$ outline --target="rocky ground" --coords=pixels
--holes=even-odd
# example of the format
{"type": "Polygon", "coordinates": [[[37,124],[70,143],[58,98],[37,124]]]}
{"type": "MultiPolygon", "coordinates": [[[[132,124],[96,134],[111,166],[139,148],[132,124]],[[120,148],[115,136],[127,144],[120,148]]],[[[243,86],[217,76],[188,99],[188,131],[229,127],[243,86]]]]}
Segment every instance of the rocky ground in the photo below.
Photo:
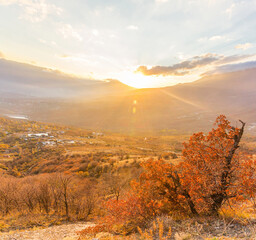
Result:
{"type": "MultiPolygon", "coordinates": [[[[256,240],[256,222],[242,224],[235,221],[224,221],[220,219],[205,218],[199,219],[191,219],[180,221],[174,221],[166,217],[162,218],[164,231],[166,231],[171,225],[172,235],[171,239],[178,240],[248,240],[256,240]]],[[[82,230],[89,226],[93,225],[92,223],[81,222],[77,223],[72,223],[53,226],[45,228],[38,228],[12,231],[4,233],[0,233],[0,240],[78,240],[78,236],[77,232],[82,230]]],[[[115,236],[108,233],[99,233],[94,237],[85,239],[93,239],[98,240],[103,239],[107,236],[114,239],[126,239],[133,240],[142,239],[140,235],[136,234],[127,237],[115,236]]],[[[156,231],[156,236],[154,233],[153,239],[159,239],[156,231]]],[[[154,232],[152,227],[148,226],[149,228],[145,231],[149,232],[150,228],[154,232]]]]}
{"type": "Polygon", "coordinates": [[[80,231],[90,225],[89,223],[85,223],[81,223],[69,224],[65,224],[57,226],[53,226],[43,229],[32,229],[16,231],[12,231],[7,233],[0,233],[0,239],[3,240],[77,240],[78,238],[77,231],[80,231]]]}

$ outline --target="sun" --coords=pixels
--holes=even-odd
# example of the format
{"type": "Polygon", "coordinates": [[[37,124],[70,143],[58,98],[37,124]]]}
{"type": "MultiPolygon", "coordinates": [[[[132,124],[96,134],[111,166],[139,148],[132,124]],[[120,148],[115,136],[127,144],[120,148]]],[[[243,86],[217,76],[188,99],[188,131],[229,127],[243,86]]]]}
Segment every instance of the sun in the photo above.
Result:
{"type": "Polygon", "coordinates": [[[156,78],[157,77],[150,76],[146,76],[141,73],[135,73],[131,71],[126,71],[119,74],[118,78],[123,83],[136,88],[149,88],[156,87],[158,82],[156,78]]]}

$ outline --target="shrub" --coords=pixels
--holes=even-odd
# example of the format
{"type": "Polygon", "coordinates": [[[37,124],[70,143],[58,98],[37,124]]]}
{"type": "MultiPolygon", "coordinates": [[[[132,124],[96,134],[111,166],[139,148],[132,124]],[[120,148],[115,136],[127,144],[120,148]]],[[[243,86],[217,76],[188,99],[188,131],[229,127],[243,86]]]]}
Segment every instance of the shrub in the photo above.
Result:
{"type": "Polygon", "coordinates": [[[106,220],[113,228],[118,226],[119,231],[127,232],[135,230],[136,225],[140,227],[144,225],[155,216],[162,214],[173,214],[183,216],[205,214],[216,215],[223,203],[231,199],[242,200],[251,197],[255,197],[256,191],[256,183],[255,172],[256,168],[255,161],[251,160],[248,155],[236,153],[243,134],[245,123],[241,122],[243,127],[239,128],[232,127],[226,117],[222,115],[216,119],[216,127],[206,135],[201,132],[193,134],[188,143],[184,143],[183,158],[183,162],[177,165],[173,165],[166,161],[162,160],[149,160],[141,164],[144,169],[138,180],[131,183],[132,189],[131,193],[124,199],[119,201],[109,200],[106,204],[106,220]]]}

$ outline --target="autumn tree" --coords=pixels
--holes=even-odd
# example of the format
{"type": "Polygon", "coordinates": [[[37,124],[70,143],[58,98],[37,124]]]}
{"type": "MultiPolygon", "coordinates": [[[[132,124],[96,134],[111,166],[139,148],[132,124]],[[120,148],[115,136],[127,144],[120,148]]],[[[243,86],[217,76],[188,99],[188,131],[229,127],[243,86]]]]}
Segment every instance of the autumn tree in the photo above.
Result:
{"type": "Polygon", "coordinates": [[[16,200],[16,194],[18,191],[18,189],[16,183],[16,179],[12,178],[0,177],[0,183],[1,181],[0,188],[0,210],[4,216],[10,213],[12,209],[14,209],[16,208],[18,203],[16,200]]]}
{"type": "Polygon", "coordinates": [[[94,211],[96,207],[98,202],[97,187],[97,183],[88,179],[85,179],[77,181],[76,185],[78,186],[75,190],[72,195],[72,209],[76,216],[80,219],[88,219],[88,218],[94,211]]]}
{"type": "Polygon", "coordinates": [[[178,211],[195,215],[202,214],[217,214],[224,202],[234,198],[240,199],[245,197],[246,193],[255,196],[256,183],[255,176],[255,162],[244,153],[237,151],[244,132],[245,123],[240,121],[242,127],[238,128],[232,126],[225,116],[221,115],[215,121],[216,127],[211,130],[207,135],[202,132],[193,134],[187,143],[184,143],[183,160],[179,165],[173,165],[168,162],[163,160],[155,161],[151,160],[142,164],[145,170],[140,177],[139,181],[133,183],[134,190],[139,197],[145,200],[157,203],[158,211],[162,212],[169,211],[178,211]]]}
{"type": "Polygon", "coordinates": [[[59,179],[59,175],[55,173],[50,176],[48,182],[51,193],[53,200],[53,209],[54,207],[55,214],[59,212],[61,207],[62,188],[62,185],[59,179]]]}
{"type": "Polygon", "coordinates": [[[38,185],[37,194],[37,199],[41,210],[42,209],[47,213],[45,214],[49,214],[51,206],[51,193],[49,183],[43,180],[47,180],[49,179],[44,179],[42,178],[38,185]]]}
{"type": "Polygon", "coordinates": [[[61,198],[64,204],[65,209],[65,213],[68,220],[69,219],[70,207],[70,195],[72,180],[72,176],[61,174],[59,176],[59,180],[61,188],[61,198]]]}
{"type": "Polygon", "coordinates": [[[191,194],[196,205],[201,207],[200,210],[206,210],[213,214],[217,213],[223,202],[231,198],[237,197],[239,193],[236,186],[241,179],[240,175],[243,162],[245,160],[236,150],[238,149],[244,130],[245,123],[241,121],[241,128],[232,127],[224,115],[220,115],[216,120],[217,128],[213,129],[206,135],[202,133],[193,134],[188,143],[185,143],[183,152],[184,162],[179,166],[182,170],[181,179],[182,184],[187,191],[191,194]]]}
{"type": "Polygon", "coordinates": [[[23,205],[25,205],[25,209],[27,209],[31,212],[33,212],[36,207],[37,203],[37,185],[32,177],[29,177],[25,179],[19,184],[21,185],[20,188],[21,189],[19,198],[22,202],[23,205]]]}
{"type": "Polygon", "coordinates": [[[105,173],[102,178],[101,185],[104,190],[106,195],[111,195],[115,197],[116,201],[118,201],[122,192],[129,181],[125,176],[121,176],[120,174],[116,173],[105,173]]]}

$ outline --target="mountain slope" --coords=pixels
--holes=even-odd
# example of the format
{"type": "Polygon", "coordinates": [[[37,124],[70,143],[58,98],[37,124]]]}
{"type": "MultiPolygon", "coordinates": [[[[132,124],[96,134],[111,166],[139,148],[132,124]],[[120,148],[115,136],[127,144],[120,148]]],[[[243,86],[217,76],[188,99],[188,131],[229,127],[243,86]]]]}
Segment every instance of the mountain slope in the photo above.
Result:
{"type": "Polygon", "coordinates": [[[91,101],[76,103],[70,103],[60,108],[59,112],[51,111],[51,117],[58,121],[86,127],[132,132],[141,131],[152,131],[166,129],[171,129],[173,132],[178,131],[187,131],[191,132],[199,130],[204,130],[211,126],[217,115],[224,114],[234,120],[242,119],[250,124],[256,122],[256,108],[255,104],[256,100],[256,69],[251,69],[238,72],[228,73],[206,77],[195,82],[187,84],[181,84],[176,86],[164,88],[134,90],[123,96],[103,98],[96,101],[91,101]]]}
{"type": "Polygon", "coordinates": [[[32,65],[1,59],[0,60],[0,83],[1,87],[0,92],[1,96],[12,97],[23,95],[27,97],[48,98],[84,98],[84,99],[100,97],[111,94],[122,94],[123,92],[130,91],[132,88],[116,80],[109,80],[103,81],[93,80],[75,77],[50,69],[38,67],[32,65]]]}
{"type": "MultiPolygon", "coordinates": [[[[218,114],[225,114],[231,119],[236,120],[241,119],[247,122],[249,126],[253,129],[256,121],[256,68],[236,72],[219,74],[218,75],[206,76],[199,80],[192,83],[182,84],[170,87],[150,89],[133,89],[116,81],[105,82],[85,80],[84,85],[81,85],[77,79],[71,84],[69,79],[62,79],[61,81],[66,83],[66,89],[73,90],[69,98],[55,98],[43,97],[26,98],[19,95],[18,101],[16,97],[6,98],[0,97],[0,113],[4,109],[20,115],[26,115],[31,119],[50,122],[54,122],[68,124],[93,129],[99,129],[132,133],[142,132],[159,131],[164,129],[173,132],[191,132],[208,129],[218,114]]],[[[53,93],[59,90],[58,79],[52,89],[53,93]]],[[[36,79],[37,86],[41,91],[42,80],[36,79]]],[[[20,94],[27,91],[26,84],[22,81],[24,85],[20,94]]],[[[17,80],[14,75],[13,85],[17,80]]]]}

